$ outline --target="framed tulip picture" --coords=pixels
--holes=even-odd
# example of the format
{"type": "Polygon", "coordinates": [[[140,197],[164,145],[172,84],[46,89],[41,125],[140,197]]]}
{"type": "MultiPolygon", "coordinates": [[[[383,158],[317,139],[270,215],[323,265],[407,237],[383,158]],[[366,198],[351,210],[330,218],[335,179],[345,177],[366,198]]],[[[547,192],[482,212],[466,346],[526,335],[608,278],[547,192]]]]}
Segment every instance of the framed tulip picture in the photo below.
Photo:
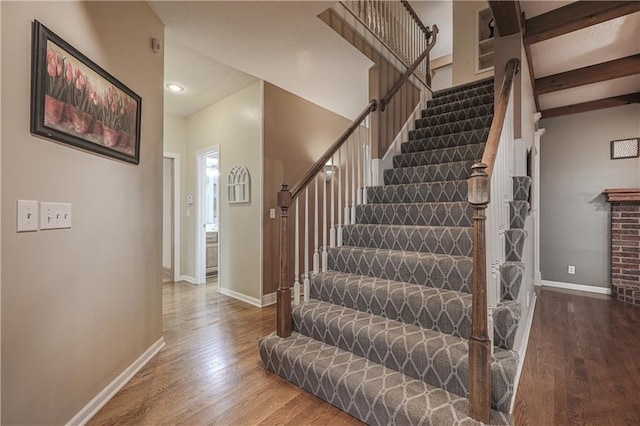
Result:
{"type": "Polygon", "coordinates": [[[118,80],[39,22],[34,20],[32,31],[31,133],[42,136],[83,149],[139,165],[141,115],[141,98],[118,80]]]}

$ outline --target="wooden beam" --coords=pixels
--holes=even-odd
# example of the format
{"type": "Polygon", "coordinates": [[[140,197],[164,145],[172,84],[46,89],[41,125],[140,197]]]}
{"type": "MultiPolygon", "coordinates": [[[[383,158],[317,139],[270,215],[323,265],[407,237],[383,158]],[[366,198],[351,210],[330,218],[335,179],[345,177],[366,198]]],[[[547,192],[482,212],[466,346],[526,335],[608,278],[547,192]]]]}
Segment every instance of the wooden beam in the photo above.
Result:
{"type": "Polygon", "coordinates": [[[635,103],[640,103],[640,92],[628,94],[602,99],[576,104],[553,108],[542,111],[542,118],[549,118],[572,114],[585,112],[608,108],[635,103]]]}
{"type": "Polygon", "coordinates": [[[537,79],[535,80],[536,94],[542,94],[580,86],[627,76],[640,73],[640,54],[636,54],[631,56],[581,68],[537,79]]]}
{"type": "Polygon", "coordinates": [[[500,36],[506,36],[518,33],[522,29],[520,5],[518,1],[514,1],[510,0],[506,1],[498,1],[494,0],[488,2],[495,22],[494,22],[500,36]]]}
{"type": "Polygon", "coordinates": [[[640,1],[590,1],[582,0],[526,20],[525,27],[524,44],[531,44],[539,42],[616,18],[640,11],[640,1]]]}

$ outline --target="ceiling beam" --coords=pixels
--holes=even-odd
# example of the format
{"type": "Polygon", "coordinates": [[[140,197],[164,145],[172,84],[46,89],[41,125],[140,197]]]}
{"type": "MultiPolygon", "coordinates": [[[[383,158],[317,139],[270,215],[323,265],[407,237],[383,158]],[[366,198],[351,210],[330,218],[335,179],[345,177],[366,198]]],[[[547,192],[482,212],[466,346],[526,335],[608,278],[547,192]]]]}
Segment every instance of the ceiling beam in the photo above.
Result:
{"type": "Polygon", "coordinates": [[[549,118],[578,113],[614,107],[635,103],[640,103],[640,92],[607,98],[576,104],[559,107],[542,111],[542,118],[549,118]]]}
{"type": "Polygon", "coordinates": [[[525,28],[524,43],[528,45],[539,42],[616,18],[640,11],[640,1],[591,1],[581,0],[532,18],[525,20],[525,28]]]}
{"type": "Polygon", "coordinates": [[[636,54],[631,56],[581,68],[541,78],[535,79],[535,90],[538,95],[551,92],[580,86],[627,76],[640,73],[640,54],[636,54]]]}
{"type": "Polygon", "coordinates": [[[516,0],[500,1],[493,0],[488,2],[491,9],[494,20],[494,22],[500,36],[506,36],[518,33],[522,30],[520,3],[516,0]]]}

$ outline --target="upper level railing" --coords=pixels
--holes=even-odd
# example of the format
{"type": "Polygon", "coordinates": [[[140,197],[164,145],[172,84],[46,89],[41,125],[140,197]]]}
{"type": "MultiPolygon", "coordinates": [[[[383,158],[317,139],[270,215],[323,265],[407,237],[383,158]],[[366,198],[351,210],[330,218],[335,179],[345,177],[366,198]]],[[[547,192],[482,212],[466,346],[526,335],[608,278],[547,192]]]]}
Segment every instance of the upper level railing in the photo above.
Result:
{"type": "MultiPolygon", "coordinates": [[[[366,203],[366,188],[372,184],[371,156],[372,148],[371,128],[369,121],[371,113],[378,109],[379,102],[375,99],[370,101],[358,116],[322,156],[313,165],[299,182],[290,189],[287,184],[283,184],[277,198],[281,213],[280,257],[279,287],[277,291],[277,332],[280,337],[287,337],[291,335],[292,320],[291,313],[292,288],[294,303],[300,303],[301,291],[306,301],[309,297],[309,285],[312,274],[328,269],[330,249],[342,246],[342,226],[355,223],[357,206],[366,203]],[[294,233],[290,234],[289,209],[294,209],[294,233]],[[291,280],[291,269],[293,269],[293,280],[291,280]],[[293,241],[293,250],[289,249],[293,241]]],[[[423,59],[437,42],[437,28],[434,24],[430,41],[417,59],[423,59]]],[[[416,67],[414,62],[398,80],[400,85],[407,80],[416,67]]],[[[388,102],[396,91],[390,90],[383,98],[388,102]]]]}
{"type": "MultiPolygon", "coordinates": [[[[468,199],[474,211],[473,218],[473,266],[472,289],[472,333],[469,343],[469,384],[470,416],[484,423],[489,423],[491,410],[491,378],[492,340],[489,332],[494,333],[489,318],[489,301],[495,302],[495,285],[488,289],[487,283],[493,272],[487,269],[487,242],[485,224],[487,216],[485,211],[489,206],[492,195],[497,195],[499,206],[491,211],[495,217],[490,217],[492,233],[490,235],[493,248],[500,239],[498,234],[501,220],[505,220],[503,197],[507,191],[502,186],[509,177],[505,171],[509,168],[505,163],[508,151],[506,142],[513,140],[513,127],[511,121],[513,114],[511,97],[514,77],[519,70],[519,60],[514,58],[508,61],[504,79],[494,112],[494,116],[481,162],[473,165],[472,174],[468,182],[468,199]],[[494,169],[501,175],[492,186],[494,169]],[[505,133],[505,119],[509,125],[505,133]]],[[[493,252],[490,256],[495,257],[500,255],[493,252]]]]}
{"type": "MultiPolygon", "coordinates": [[[[396,1],[364,0],[346,0],[341,3],[363,24],[407,67],[416,62],[420,55],[426,50],[432,31],[424,25],[407,0],[396,1]]],[[[428,60],[419,61],[415,71],[417,78],[429,88],[431,82],[429,64],[428,60]]]]}

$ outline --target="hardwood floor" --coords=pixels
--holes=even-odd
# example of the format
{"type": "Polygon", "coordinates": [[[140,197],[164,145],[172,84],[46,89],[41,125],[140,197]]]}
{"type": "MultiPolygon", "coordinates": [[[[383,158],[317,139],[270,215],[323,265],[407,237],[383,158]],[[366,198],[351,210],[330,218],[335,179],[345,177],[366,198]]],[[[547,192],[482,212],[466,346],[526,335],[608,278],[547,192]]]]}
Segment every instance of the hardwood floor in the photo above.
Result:
{"type": "Polygon", "coordinates": [[[165,348],[138,373],[88,424],[95,425],[222,424],[226,425],[281,424],[316,424],[320,425],[361,424],[355,419],[283,379],[264,370],[259,357],[257,339],[275,329],[275,306],[261,309],[216,293],[216,285],[197,286],[183,282],[163,284],[163,309],[165,348]]]}
{"type": "Polygon", "coordinates": [[[515,425],[640,425],[640,308],[617,301],[608,296],[543,288],[538,290],[538,299],[528,348],[514,408],[515,425]]]}
{"type": "MultiPolygon", "coordinates": [[[[260,309],[216,293],[216,285],[197,286],[180,282],[163,284],[165,348],[151,361],[90,421],[89,425],[186,424],[252,425],[257,424],[306,424],[329,425],[360,424],[357,420],[262,368],[258,353],[257,339],[275,329],[275,306],[260,309]]],[[[528,351],[517,395],[514,413],[516,425],[640,425],[640,309],[602,296],[540,288],[528,351]]]]}

